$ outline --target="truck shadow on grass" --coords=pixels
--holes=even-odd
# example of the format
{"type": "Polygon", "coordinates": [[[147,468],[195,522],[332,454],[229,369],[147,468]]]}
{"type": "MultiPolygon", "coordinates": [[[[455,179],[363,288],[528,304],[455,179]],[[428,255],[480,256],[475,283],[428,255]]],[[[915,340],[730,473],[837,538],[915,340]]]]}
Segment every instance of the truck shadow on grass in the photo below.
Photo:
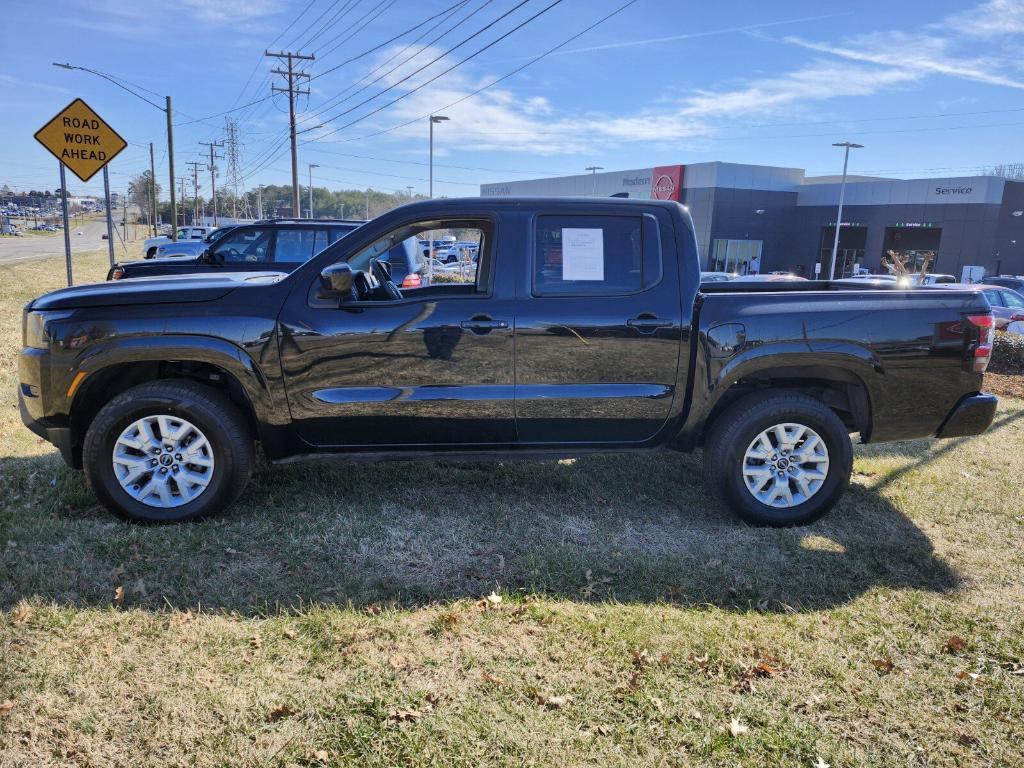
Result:
{"type": "MultiPolygon", "coordinates": [[[[881,491],[923,464],[954,460],[947,455],[970,440],[960,439],[929,448],[927,443],[896,445],[888,454],[902,463],[872,489],[857,483],[825,519],[805,528],[781,530],[746,527],[704,492],[700,457],[663,454],[588,457],[572,461],[466,465],[425,462],[361,465],[327,464],[261,469],[240,502],[226,514],[192,526],[142,527],[118,522],[97,506],[79,474],[65,470],[55,456],[0,459],[0,608],[8,609],[24,598],[78,606],[109,607],[118,586],[124,588],[124,607],[233,611],[250,616],[300,610],[314,604],[411,606],[462,598],[475,599],[494,590],[545,594],[578,601],[658,602],[768,611],[813,610],[838,606],[875,587],[950,593],[962,579],[933,549],[932,541],[881,491]]],[[[908,504],[932,519],[934,489],[912,489],[908,504]]],[[[1024,416],[1022,411],[1003,416],[992,429],[1001,429],[1024,416]]],[[[875,456],[881,449],[865,446],[858,455],[875,456]]]]}

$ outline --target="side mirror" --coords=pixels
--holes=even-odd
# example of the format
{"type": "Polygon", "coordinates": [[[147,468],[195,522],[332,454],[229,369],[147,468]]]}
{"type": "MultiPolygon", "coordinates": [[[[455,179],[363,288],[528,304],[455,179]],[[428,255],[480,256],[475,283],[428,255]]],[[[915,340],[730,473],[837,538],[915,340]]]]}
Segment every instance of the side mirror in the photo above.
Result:
{"type": "Polygon", "coordinates": [[[321,289],[320,294],[323,299],[332,296],[340,296],[342,300],[347,300],[351,295],[354,277],[353,271],[348,263],[343,262],[328,266],[320,274],[321,289]]]}

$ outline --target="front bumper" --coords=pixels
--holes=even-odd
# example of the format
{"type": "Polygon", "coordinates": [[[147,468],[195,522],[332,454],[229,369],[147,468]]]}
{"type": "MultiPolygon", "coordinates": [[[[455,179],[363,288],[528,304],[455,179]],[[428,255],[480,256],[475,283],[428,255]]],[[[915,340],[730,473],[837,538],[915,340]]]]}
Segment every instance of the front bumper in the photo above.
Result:
{"type": "Polygon", "coordinates": [[[985,393],[965,396],[951,411],[936,434],[936,438],[949,438],[978,435],[986,431],[993,421],[999,399],[993,395],[985,393]]]}
{"type": "Polygon", "coordinates": [[[80,460],[76,453],[70,427],[61,427],[49,426],[40,421],[33,418],[27,406],[24,393],[19,387],[19,409],[23,423],[34,433],[51,443],[58,448],[63,459],[67,465],[73,468],[80,468],[80,460]]]}

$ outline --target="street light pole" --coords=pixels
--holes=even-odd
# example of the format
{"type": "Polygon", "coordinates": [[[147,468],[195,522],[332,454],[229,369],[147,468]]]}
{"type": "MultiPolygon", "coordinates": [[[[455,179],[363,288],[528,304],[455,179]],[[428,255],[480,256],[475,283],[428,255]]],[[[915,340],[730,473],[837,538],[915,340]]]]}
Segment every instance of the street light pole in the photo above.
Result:
{"type": "MultiPolygon", "coordinates": [[[[177,222],[177,203],[175,189],[173,136],[173,118],[172,101],[170,96],[165,96],[165,106],[163,107],[129,88],[113,76],[85,67],[62,63],[53,62],[53,66],[69,70],[79,70],[93,74],[107,80],[118,87],[128,92],[166,114],[167,145],[170,185],[169,190],[171,209],[171,222],[177,222]]],[[[177,241],[177,228],[173,225],[171,235],[172,241],[177,241]]]]}
{"type": "Polygon", "coordinates": [[[837,216],[829,269],[829,281],[833,280],[837,256],[838,245],[842,218],[849,154],[851,148],[863,148],[863,145],[850,142],[839,142],[831,145],[837,147],[844,147],[844,161],[837,216]]]}
{"type": "Polygon", "coordinates": [[[449,120],[449,117],[438,115],[429,115],[429,197],[433,199],[433,129],[435,124],[449,120]]]}
{"type": "Polygon", "coordinates": [[[313,219],[313,199],[312,176],[312,169],[321,167],[317,164],[308,164],[309,174],[309,218],[313,219]]]}
{"type": "MultiPolygon", "coordinates": [[[[596,170],[604,170],[604,168],[600,166],[589,166],[584,169],[592,172],[592,176],[596,176],[596,170]]],[[[594,196],[598,195],[597,194],[596,178],[595,177],[592,187],[594,196]]]]}

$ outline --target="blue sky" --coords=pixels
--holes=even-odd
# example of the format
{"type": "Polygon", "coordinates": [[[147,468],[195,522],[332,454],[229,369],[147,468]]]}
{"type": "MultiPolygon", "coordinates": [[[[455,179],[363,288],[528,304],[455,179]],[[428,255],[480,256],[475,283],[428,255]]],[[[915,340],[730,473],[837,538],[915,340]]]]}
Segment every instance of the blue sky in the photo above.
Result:
{"type": "MultiPolygon", "coordinates": [[[[247,185],[290,182],[286,99],[269,96],[274,60],[262,57],[265,47],[313,52],[311,94],[301,99],[300,180],[315,162],[314,183],[334,188],[412,189],[426,193],[427,113],[441,109],[452,119],[435,131],[435,195],[476,195],[479,183],[581,172],[588,164],[618,169],[715,160],[801,167],[818,174],[839,172],[842,156],[830,143],[848,139],[867,145],[851,159],[851,172],[904,177],[962,175],[983,166],[1024,160],[1024,0],[860,2],[773,2],[637,0],[613,18],[520,72],[469,98],[463,98],[576,34],[624,4],[627,0],[564,0],[544,12],[553,0],[252,0],[93,0],[88,3],[57,1],[38,6],[23,2],[5,7],[0,86],[0,181],[16,188],[55,188],[56,163],[31,135],[72,98],[80,95],[131,143],[111,165],[112,186],[122,190],[131,176],[148,167],[148,142],[155,142],[159,179],[167,183],[164,114],[94,75],[54,68],[50,62],[66,61],[126,78],[148,96],[171,93],[176,104],[176,173],[186,176],[189,160],[202,160],[200,142],[221,137],[226,109],[239,119],[247,185]],[[445,75],[431,79],[541,11],[536,19],[445,75]],[[447,56],[445,51],[510,11],[508,15],[447,56]],[[415,31],[370,52],[407,28],[415,31]]],[[[101,193],[99,176],[86,185],[70,177],[72,191],[101,193]]]]}

